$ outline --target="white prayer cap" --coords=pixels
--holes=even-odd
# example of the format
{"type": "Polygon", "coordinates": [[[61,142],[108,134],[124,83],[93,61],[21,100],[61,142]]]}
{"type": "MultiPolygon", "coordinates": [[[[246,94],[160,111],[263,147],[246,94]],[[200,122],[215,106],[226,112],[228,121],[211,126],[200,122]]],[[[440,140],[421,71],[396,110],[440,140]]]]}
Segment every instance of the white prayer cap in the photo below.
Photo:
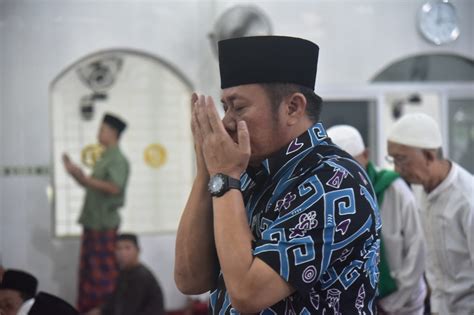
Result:
{"type": "Polygon", "coordinates": [[[351,126],[347,125],[335,125],[327,130],[328,135],[335,144],[348,153],[353,156],[357,156],[361,154],[365,150],[365,146],[361,135],[357,129],[351,126]]]}
{"type": "Polygon", "coordinates": [[[413,147],[425,149],[436,149],[442,147],[442,138],[440,130],[436,121],[428,115],[423,113],[415,113],[411,114],[407,114],[401,117],[393,126],[387,139],[392,142],[413,147]]]}

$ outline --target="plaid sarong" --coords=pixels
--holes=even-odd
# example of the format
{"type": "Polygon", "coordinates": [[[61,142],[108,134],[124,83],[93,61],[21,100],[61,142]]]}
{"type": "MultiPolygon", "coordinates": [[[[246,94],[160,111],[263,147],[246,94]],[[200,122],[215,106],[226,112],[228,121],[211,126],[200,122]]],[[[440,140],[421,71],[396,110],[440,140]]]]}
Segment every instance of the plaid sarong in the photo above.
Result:
{"type": "Polygon", "coordinates": [[[84,228],[81,247],[79,274],[79,290],[77,304],[80,313],[84,313],[103,304],[105,300],[114,290],[119,271],[115,256],[115,244],[117,236],[117,229],[103,230],[95,230],[84,228]]]}

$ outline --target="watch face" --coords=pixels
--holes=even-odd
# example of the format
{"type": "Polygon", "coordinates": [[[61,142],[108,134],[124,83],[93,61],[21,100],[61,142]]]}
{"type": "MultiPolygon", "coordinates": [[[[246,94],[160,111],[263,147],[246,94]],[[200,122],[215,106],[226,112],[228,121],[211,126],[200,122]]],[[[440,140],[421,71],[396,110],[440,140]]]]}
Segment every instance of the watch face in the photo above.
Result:
{"type": "Polygon", "coordinates": [[[419,13],[419,27],[420,31],[427,40],[437,45],[440,45],[454,41],[459,37],[460,32],[457,19],[456,10],[454,6],[446,0],[431,0],[423,5],[419,13]]]}
{"type": "Polygon", "coordinates": [[[218,193],[223,189],[224,185],[224,178],[218,174],[217,174],[210,179],[208,187],[211,194],[214,194],[218,193]]]}

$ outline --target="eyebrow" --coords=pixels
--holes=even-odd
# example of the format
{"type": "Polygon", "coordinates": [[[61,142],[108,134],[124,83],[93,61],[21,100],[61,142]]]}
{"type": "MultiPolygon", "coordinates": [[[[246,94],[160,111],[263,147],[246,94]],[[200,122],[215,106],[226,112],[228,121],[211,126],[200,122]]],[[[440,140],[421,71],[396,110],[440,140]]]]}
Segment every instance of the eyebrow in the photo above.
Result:
{"type": "Polygon", "coordinates": [[[248,99],[243,96],[236,94],[232,94],[225,98],[221,98],[221,103],[226,104],[226,100],[231,103],[235,101],[235,100],[241,100],[248,101],[248,99]]]}

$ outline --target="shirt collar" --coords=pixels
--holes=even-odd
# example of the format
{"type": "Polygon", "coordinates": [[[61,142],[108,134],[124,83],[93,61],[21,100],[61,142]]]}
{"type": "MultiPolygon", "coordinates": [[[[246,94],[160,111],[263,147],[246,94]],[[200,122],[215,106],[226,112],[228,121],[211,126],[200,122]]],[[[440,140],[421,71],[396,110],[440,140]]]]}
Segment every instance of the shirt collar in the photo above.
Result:
{"type": "Polygon", "coordinates": [[[316,123],[309,128],[302,134],[295,138],[288,144],[284,146],[276,152],[266,159],[262,161],[260,167],[254,168],[248,167],[247,172],[250,177],[258,176],[261,172],[267,176],[275,176],[281,168],[291,160],[303,153],[321,144],[328,144],[327,140],[328,136],[325,129],[321,123],[316,123]]]}
{"type": "Polygon", "coordinates": [[[115,145],[111,146],[105,149],[104,153],[102,154],[104,155],[108,155],[113,154],[113,153],[118,151],[119,149],[118,145],[115,145]]]}
{"type": "Polygon", "coordinates": [[[456,163],[455,163],[451,161],[451,168],[446,178],[432,191],[427,195],[428,200],[435,198],[445,191],[445,190],[449,188],[454,181],[454,180],[457,175],[458,168],[457,167],[456,163]]]}

